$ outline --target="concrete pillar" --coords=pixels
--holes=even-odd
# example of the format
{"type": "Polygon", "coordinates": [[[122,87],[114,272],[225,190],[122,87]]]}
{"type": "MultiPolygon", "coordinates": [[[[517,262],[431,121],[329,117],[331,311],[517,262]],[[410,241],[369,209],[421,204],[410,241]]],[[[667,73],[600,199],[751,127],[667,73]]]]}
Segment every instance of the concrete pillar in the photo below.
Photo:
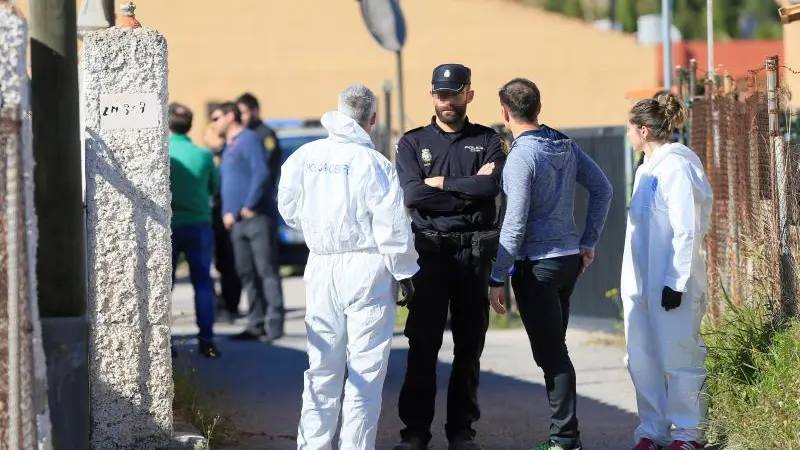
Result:
{"type": "Polygon", "coordinates": [[[171,199],[170,191],[167,116],[167,42],[156,30],[139,27],[133,16],[133,4],[123,6],[124,25],[90,33],[85,36],[83,50],[83,80],[85,96],[87,238],[88,248],[89,302],[88,306],[90,362],[92,449],[151,449],[167,446],[171,434],[173,390],[170,341],[171,245],[170,241],[171,199]]]}
{"type": "Polygon", "coordinates": [[[3,289],[0,293],[0,392],[0,448],[14,450],[37,448],[45,450],[52,448],[46,393],[46,364],[42,344],[36,292],[36,250],[37,232],[34,201],[32,140],[30,118],[29,80],[27,73],[27,24],[8,2],[0,0],[0,67],[0,285],[3,289]]]}

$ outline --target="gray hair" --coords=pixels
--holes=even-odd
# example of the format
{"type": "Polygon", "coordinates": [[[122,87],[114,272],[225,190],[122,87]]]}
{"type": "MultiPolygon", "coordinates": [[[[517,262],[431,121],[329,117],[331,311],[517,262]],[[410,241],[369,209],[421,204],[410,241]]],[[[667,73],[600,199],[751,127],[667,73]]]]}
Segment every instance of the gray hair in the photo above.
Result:
{"type": "Polygon", "coordinates": [[[377,109],[377,99],[373,92],[365,86],[361,85],[353,85],[348,87],[339,94],[338,103],[338,111],[353,119],[360,125],[365,128],[370,122],[377,109]]]}

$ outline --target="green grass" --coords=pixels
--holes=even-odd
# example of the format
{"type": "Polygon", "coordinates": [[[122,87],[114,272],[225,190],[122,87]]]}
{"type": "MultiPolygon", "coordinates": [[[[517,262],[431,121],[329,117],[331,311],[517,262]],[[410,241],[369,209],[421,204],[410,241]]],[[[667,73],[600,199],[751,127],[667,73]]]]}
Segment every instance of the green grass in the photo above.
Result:
{"type": "Polygon", "coordinates": [[[197,369],[180,362],[173,362],[174,395],[173,402],[173,409],[178,418],[192,425],[207,441],[210,449],[218,448],[222,444],[235,443],[236,431],[230,417],[216,412],[213,406],[211,396],[201,394],[198,389],[199,383],[197,369]]]}
{"type": "Polygon", "coordinates": [[[518,312],[513,312],[510,316],[509,314],[499,315],[493,312],[495,311],[490,311],[490,320],[489,329],[509,329],[522,328],[523,324],[520,316],[518,312]]]}
{"type": "MultiPolygon", "coordinates": [[[[522,328],[522,322],[518,312],[509,317],[508,315],[499,315],[490,310],[490,318],[489,329],[505,329],[522,328]]],[[[408,315],[408,309],[405,307],[398,307],[395,325],[396,329],[401,330],[404,328],[408,315]]]]}
{"type": "Polygon", "coordinates": [[[706,324],[704,336],[709,350],[707,362],[708,378],[706,387],[709,400],[708,429],[707,433],[710,441],[720,444],[728,450],[800,450],[800,321],[796,318],[780,323],[774,323],[767,308],[758,305],[734,306],[730,302],[728,312],[716,323],[706,324]]]}

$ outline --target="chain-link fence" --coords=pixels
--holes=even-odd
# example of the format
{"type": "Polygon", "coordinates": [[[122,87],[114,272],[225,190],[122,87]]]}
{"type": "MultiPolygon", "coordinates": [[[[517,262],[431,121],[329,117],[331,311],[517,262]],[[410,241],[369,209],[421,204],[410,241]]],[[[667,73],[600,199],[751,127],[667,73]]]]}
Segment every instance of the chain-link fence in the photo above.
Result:
{"type": "Polygon", "coordinates": [[[798,148],[792,128],[794,115],[788,108],[788,91],[782,87],[781,78],[784,74],[795,75],[791,69],[780,66],[777,57],[768,57],[764,67],[752,71],[744,79],[735,79],[726,74],[697,86],[692,66],[688,71],[679,71],[679,90],[690,107],[690,116],[683,135],[685,141],[702,160],[714,193],[714,202],[706,244],[710,293],[709,313],[714,317],[718,316],[729,300],[735,305],[754,297],[754,289],[768,289],[772,307],[783,315],[795,315],[798,301],[794,297],[796,278],[793,256],[800,248],[800,214],[798,190],[800,179],[798,164],[798,148]]]}

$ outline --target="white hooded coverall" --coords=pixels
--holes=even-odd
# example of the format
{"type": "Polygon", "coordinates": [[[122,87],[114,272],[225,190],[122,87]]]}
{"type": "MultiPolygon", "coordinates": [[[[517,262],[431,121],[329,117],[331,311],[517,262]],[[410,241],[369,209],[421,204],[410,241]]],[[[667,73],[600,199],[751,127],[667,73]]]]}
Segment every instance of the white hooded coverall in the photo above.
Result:
{"type": "Polygon", "coordinates": [[[620,289],[623,304],[628,367],[636,392],[640,424],[635,432],[635,440],[648,437],[661,445],[667,445],[673,440],[703,442],[702,427],[706,411],[706,403],[701,392],[706,378],[705,361],[706,349],[700,334],[700,325],[705,313],[707,288],[706,265],[701,252],[704,237],[708,229],[712,202],[712,192],[701,162],[694,152],[680,143],[670,143],[657,148],[650,157],[637,171],[628,216],[620,289]],[[680,307],[666,311],[661,304],[664,286],[683,293],[680,307]]]}
{"type": "Polygon", "coordinates": [[[304,376],[303,403],[297,438],[299,450],[331,449],[341,410],[339,449],[373,450],[381,407],[381,396],[396,314],[396,280],[409,278],[419,270],[409,218],[403,206],[403,197],[394,167],[387,159],[375,150],[367,132],[352,119],[340,112],[328,112],[322,116],[322,123],[329,133],[328,137],[302,146],[291,155],[282,166],[278,190],[278,208],[287,225],[302,232],[310,253],[304,276],[306,287],[306,315],[309,367],[304,376]]]}

